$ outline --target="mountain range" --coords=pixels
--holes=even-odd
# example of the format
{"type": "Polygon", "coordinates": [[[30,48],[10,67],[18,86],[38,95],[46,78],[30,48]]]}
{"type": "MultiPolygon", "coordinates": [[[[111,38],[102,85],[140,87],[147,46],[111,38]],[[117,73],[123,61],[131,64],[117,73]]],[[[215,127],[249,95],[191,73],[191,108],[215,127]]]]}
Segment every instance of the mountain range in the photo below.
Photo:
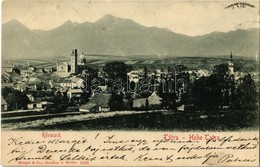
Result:
{"type": "Polygon", "coordinates": [[[259,29],[248,29],[244,30],[240,29],[228,32],[214,32],[200,36],[189,36],[172,32],[171,30],[155,27],[147,27],[139,24],[131,20],[117,17],[110,15],[106,15],[93,23],[86,22],[80,23],[69,21],[54,29],[48,30],[32,30],[16,20],[12,20],[2,25],[2,56],[4,59],[21,58],[25,59],[30,58],[42,59],[42,58],[66,56],[70,55],[71,48],[77,48],[78,50],[90,55],[113,55],[129,57],[133,56],[144,55],[162,58],[166,57],[189,56],[189,57],[196,56],[209,57],[213,55],[218,56],[229,55],[231,51],[237,56],[254,57],[259,48],[259,29]]]}

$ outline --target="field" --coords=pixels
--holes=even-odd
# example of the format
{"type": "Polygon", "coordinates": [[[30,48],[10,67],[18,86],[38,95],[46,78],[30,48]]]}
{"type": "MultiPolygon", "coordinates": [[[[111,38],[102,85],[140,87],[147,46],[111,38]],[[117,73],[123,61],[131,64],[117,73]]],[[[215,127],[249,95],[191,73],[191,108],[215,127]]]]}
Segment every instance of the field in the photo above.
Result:
{"type": "Polygon", "coordinates": [[[169,130],[180,131],[222,131],[245,130],[251,130],[255,129],[259,126],[258,122],[259,114],[257,111],[251,111],[247,112],[241,111],[226,111],[228,110],[213,113],[197,112],[160,111],[117,111],[105,113],[90,113],[71,115],[37,119],[29,118],[25,121],[17,120],[2,124],[3,130],[24,130],[24,129],[31,130],[78,130],[82,131],[87,130],[113,130],[156,131],[161,130],[165,131],[169,130]]]}
{"type": "MultiPolygon", "coordinates": [[[[148,68],[160,68],[166,70],[170,66],[181,64],[186,66],[191,69],[211,69],[215,65],[229,62],[229,57],[207,57],[209,58],[201,57],[185,57],[163,58],[159,58],[149,57],[145,58],[145,56],[135,57],[110,56],[104,55],[96,55],[94,56],[86,56],[87,61],[87,65],[94,67],[102,67],[105,63],[113,61],[121,61],[133,67],[133,69],[143,69],[145,65],[148,68]]],[[[38,68],[55,67],[58,62],[69,62],[69,57],[57,57],[59,58],[43,59],[32,59],[9,61],[9,63],[20,65],[25,65],[29,64],[33,65],[38,68]]],[[[248,72],[257,71],[259,68],[259,62],[252,59],[243,58],[234,58],[235,67],[239,68],[239,71],[244,72],[248,72]]]]}

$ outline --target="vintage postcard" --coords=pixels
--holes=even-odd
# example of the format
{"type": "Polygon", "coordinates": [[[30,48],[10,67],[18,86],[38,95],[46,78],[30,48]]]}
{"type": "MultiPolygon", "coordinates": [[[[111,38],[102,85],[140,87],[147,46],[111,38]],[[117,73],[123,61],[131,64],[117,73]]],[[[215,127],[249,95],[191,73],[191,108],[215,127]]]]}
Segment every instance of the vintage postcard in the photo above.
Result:
{"type": "Polygon", "coordinates": [[[7,0],[2,2],[1,67],[1,166],[8,166],[259,166],[259,2],[255,0],[191,0],[187,1],[167,0],[102,0],[98,1],[66,0],[7,0]]]}

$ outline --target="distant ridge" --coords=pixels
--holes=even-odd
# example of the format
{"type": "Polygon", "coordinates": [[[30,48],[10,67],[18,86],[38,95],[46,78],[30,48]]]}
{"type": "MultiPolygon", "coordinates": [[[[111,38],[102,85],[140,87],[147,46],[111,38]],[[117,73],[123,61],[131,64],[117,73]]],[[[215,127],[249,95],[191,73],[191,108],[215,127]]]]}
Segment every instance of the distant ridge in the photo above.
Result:
{"type": "Polygon", "coordinates": [[[30,58],[55,57],[70,55],[70,48],[77,48],[85,53],[89,54],[114,55],[132,57],[129,55],[150,55],[163,58],[168,57],[187,56],[191,57],[195,56],[226,55],[232,50],[236,56],[254,57],[259,45],[258,39],[259,35],[258,29],[248,29],[244,30],[240,29],[232,31],[226,33],[222,32],[215,32],[200,36],[193,37],[175,33],[169,30],[155,27],[146,27],[135,22],[133,20],[120,18],[110,15],[106,15],[93,23],[86,22],[84,23],[78,23],[68,20],[60,26],[54,29],[46,31],[40,30],[31,30],[21,23],[16,20],[12,20],[2,25],[2,56],[4,59],[13,58],[30,58]]]}

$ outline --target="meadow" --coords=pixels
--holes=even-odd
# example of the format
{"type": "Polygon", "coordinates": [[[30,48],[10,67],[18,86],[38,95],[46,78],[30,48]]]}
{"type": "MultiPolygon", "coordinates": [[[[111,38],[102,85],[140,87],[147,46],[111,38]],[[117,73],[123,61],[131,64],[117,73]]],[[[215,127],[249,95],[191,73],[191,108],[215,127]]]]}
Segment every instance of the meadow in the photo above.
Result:
{"type": "MultiPolygon", "coordinates": [[[[129,57],[106,55],[96,55],[92,56],[86,56],[87,64],[89,66],[102,68],[107,62],[116,61],[121,61],[133,67],[133,69],[143,69],[145,65],[148,68],[159,68],[165,70],[170,66],[179,65],[184,65],[190,69],[206,69],[210,70],[214,65],[221,64],[226,64],[229,60],[229,56],[223,57],[212,56],[206,57],[182,57],[162,58],[158,58],[146,56],[141,56],[139,57],[135,56],[129,57]]],[[[29,64],[34,66],[38,68],[42,68],[55,67],[58,62],[70,62],[69,57],[55,57],[57,58],[43,59],[30,59],[12,60],[7,62],[17,65],[25,66],[29,64]]],[[[253,72],[258,71],[259,67],[259,62],[249,58],[239,57],[235,57],[233,60],[235,67],[241,72],[253,72]]]]}

